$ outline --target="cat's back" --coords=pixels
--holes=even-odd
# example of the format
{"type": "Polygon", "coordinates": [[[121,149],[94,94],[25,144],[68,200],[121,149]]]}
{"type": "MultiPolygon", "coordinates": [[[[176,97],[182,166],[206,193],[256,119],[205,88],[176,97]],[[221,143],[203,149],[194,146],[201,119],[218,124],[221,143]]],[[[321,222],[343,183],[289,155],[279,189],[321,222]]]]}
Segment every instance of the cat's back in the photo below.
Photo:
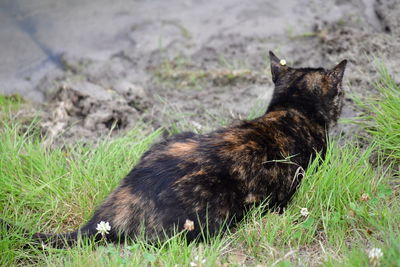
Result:
{"type": "Polygon", "coordinates": [[[324,133],[323,129],[317,128],[313,129],[314,125],[304,115],[292,110],[271,111],[256,120],[238,122],[230,126],[221,128],[210,133],[201,135],[190,132],[186,132],[173,136],[154,145],[143,156],[139,163],[127,177],[126,182],[138,190],[150,191],[156,194],[172,186],[179,186],[179,183],[185,184],[199,183],[206,181],[213,186],[217,183],[232,182],[229,180],[243,180],[252,173],[242,170],[252,167],[254,172],[259,168],[264,168],[262,162],[283,159],[298,150],[297,146],[307,147],[307,141],[311,146],[315,145],[315,139],[320,139],[324,133]]]}

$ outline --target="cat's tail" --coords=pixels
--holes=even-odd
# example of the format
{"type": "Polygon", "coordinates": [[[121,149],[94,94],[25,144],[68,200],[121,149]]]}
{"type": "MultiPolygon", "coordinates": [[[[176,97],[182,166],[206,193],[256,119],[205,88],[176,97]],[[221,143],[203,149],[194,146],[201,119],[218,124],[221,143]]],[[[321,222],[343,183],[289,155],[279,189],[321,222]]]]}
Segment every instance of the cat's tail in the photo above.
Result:
{"type": "Polygon", "coordinates": [[[87,225],[76,231],[65,233],[56,234],[52,233],[36,233],[32,234],[32,232],[18,226],[10,224],[4,220],[0,219],[0,226],[2,225],[5,229],[7,234],[8,233],[13,231],[17,231],[21,233],[23,237],[24,237],[33,241],[25,247],[34,246],[46,247],[59,248],[68,248],[76,245],[79,239],[94,238],[95,242],[101,240],[101,235],[97,234],[96,229],[91,229],[87,225]]]}
{"type": "Polygon", "coordinates": [[[74,231],[74,232],[55,234],[36,233],[32,235],[32,237],[34,245],[39,245],[43,247],[62,248],[66,248],[74,246],[77,243],[78,239],[78,231],[74,231]]]}

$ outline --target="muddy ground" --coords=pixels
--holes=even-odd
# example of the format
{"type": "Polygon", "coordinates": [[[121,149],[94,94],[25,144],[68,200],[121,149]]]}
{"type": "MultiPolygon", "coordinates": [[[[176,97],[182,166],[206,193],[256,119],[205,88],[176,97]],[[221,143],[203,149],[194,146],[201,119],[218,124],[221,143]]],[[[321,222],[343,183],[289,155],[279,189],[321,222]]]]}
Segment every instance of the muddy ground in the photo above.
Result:
{"type": "MultiPolygon", "coordinates": [[[[0,68],[1,90],[6,94],[18,93],[30,100],[30,104],[20,112],[21,116],[39,115],[42,119],[41,126],[50,143],[69,142],[79,140],[96,140],[113,130],[113,134],[121,134],[143,121],[152,128],[164,127],[172,133],[180,129],[189,129],[202,132],[235,119],[258,115],[268,103],[273,88],[267,54],[270,49],[287,61],[290,66],[332,67],[342,59],[349,59],[349,64],[345,76],[345,89],[348,94],[366,96],[374,93],[373,84],[377,77],[376,59],[383,60],[395,78],[400,83],[400,5],[398,0],[345,0],[328,1],[322,0],[250,1],[229,0],[215,1],[115,1],[112,6],[108,1],[83,1],[70,5],[50,5],[48,0],[40,0],[41,6],[28,7],[26,2],[4,0],[0,19],[8,23],[0,30],[1,54],[7,64],[0,68]],[[14,56],[27,54],[34,59],[25,65],[26,57],[14,56]],[[25,49],[20,48],[19,38],[26,40],[25,49]]],[[[342,117],[355,116],[354,104],[348,96],[342,117]]],[[[348,135],[352,127],[339,125],[335,132],[341,131],[348,135]]]]}

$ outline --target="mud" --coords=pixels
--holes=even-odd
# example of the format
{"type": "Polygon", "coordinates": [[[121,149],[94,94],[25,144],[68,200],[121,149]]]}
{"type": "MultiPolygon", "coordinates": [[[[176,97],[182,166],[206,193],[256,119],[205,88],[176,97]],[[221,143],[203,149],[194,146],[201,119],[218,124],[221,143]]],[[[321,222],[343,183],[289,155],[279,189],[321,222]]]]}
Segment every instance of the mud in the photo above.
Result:
{"type": "MultiPolygon", "coordinates": [[[[332,67],[342,59],[349,59],[345,80],[345,90],[365,97],[374,92],[373,83],[377,79],[376,59],[383,60],[399,83],[400,29],[400,5],[397,0],[275,1],[253,1],[249,3],[237,0],[207,1],[115,1],[112,6],[108,1],[80,1],[73,4],[51,4],[46,0],[38,0],[36,6],[30,6],[22,1],[5,0],[1,5],[0,22],[5,26],[0,29],[0,55],[4,62],[0,67],[0,90],[7,94],[18,93],[40,104],[43,130],[47,133],[49,142],[84,140],[95,140],[111,131],[116,134],[122,133],[142,121],[154,128],[163,126],[172,132],[179,128],[204,131],[237,118],[259,115],[268,103],[272,91],[267,54],[270,49],[286,59],[289,65],[332,67]]],[[[343,117],[355,116],[354,105],[347,97],[343,117]]],[[[349,133],[355,129],[346,125],[339,125],[335,132],[349,133]]]]}

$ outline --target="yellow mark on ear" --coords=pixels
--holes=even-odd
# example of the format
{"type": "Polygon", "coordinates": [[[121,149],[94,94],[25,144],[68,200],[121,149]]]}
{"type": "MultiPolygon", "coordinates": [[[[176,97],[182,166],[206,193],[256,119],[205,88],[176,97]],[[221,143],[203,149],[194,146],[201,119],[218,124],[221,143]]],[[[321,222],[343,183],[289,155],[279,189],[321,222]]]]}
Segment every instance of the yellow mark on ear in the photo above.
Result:
{"type": "Polygon", "coordinates": [[[280,65],[285,66],[286,64],[286,60],[282,59],[280,61],[280,65]]]}

